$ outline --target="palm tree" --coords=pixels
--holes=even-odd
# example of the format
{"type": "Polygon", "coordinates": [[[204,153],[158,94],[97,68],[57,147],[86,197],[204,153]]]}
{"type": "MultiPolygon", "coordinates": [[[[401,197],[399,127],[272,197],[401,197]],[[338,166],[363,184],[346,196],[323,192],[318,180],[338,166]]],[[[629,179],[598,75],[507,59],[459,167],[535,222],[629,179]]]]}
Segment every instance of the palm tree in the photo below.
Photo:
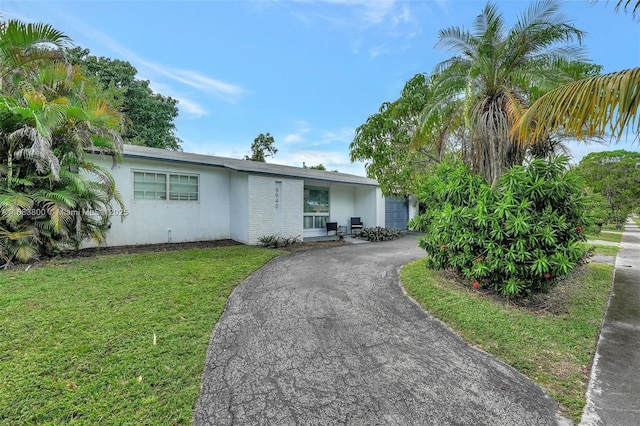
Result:
{"type": "Polygon", "coordinates": [[[49,27],[41,24],[22,24],[11,21],[0,25],[0,79],[10,76],[0,88],[0,233],[0,259],[8,264],[15,260],[25,262],[44,254],[50,254],[68,246],[77,248],[83,240],[90,238],[99,243],[104,241],[109,225],[111,202],[125,208],[109,172],[86,160],[83,155],[86,149],[97,150],[117,157],[122,149],[122,115],[114,108],[97,80],[87,78],[61,59],[60,46],[67,38],[49,27]]]}
{"type": "Polygon", "coordinates": [[[514,128],[521,141],[537,141],[544,138],[551,133],[561,132],[575,135],[577,140],[608,134],[615,138],[620,139],[629,127],[635,127],[635,132],[640,133],[640,118],[637,114],[640,103],[640,67],[593,77],[561,86],[540,97],[521,117],[514,128]]]}
{"type": "MultiPolygon", "coordinates": [[[[457,27],[451,27],[440,31],[437,46],[448,48],[456,54],[436,67],[439,81],[435,95],[432,100],[433,106],[454,103],[458,105],[457,114],[462,116],[465,129],[465,161],[478,173],[491,183],[496,181],[505,168],[523,161],[527,147],[517,143],[510,133],[515,119],[527,104],[552,88],[575,79],[576,69],[586,73],[591,67],[584,65],[582,50],[579,46],[584,33],[568,23],[559,12],[557,1],[547,0],[533,3],[511,28],[507,30],[505,22],[496,5],[488,3],[476,20],[472,31],[457,27]]],[[[423,113],[423,122],[428,122],[438,110],[429,106],[423,113]]]]}
{"type": "Polygon", "coordinates": [[[0,90],[4,91],[5,81],[16,73],[21,73],[33,65],[61,58],[61,49],[70,43],[69,37],[47,24],[39,23],[25,23],[13,19],[0,23],[0,90]]]}
{"type": "MultiPolygon", "coordinates": [[[[519,119],[514,127],[512,134],[517,134],[519,141],[538,141],[555,132],[575,135],[576,139],[581,140],[595,136],[602,137],[608,134],[615,138],[620,139],[628,128],[640,134],[640,117],[637,116],[640,103],[640,67],[594,76],[558,87],[538,99],[519,119]]],[[[632,13],[634,18],[640,9],[640,0],[619,0],[615,7],[616,11],[622,8],[626,11],[633,5],[632,13]]]]}

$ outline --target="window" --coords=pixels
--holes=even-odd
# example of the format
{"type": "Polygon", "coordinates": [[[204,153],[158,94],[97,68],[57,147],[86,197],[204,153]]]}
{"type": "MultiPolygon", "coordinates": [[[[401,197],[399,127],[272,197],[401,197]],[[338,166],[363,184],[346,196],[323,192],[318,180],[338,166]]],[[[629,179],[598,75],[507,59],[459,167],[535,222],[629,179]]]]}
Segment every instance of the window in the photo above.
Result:
{"type": "Polygon", "coordinates": [[[305,186],[304,191],[303,212],[304,210],[303,226],[305,229],[324,228],[325,224],[329,217],[329,188],[305,186]]]}
{"type": "Polygon", "coordinates": [[[166,174],[143,172],[134,172],[134,199],[159,200],[166,200],[166,174]]]}
{"type": "Polygon", "coordinates": [[[175,175],[171,174],[169,177],[169,200],[177,200],[198,201],[198,176],[182,175],[175,175]]]}
{"type": "Polygon", "coordinates": [[[147,200],[162,200],[191,201],[198,201],[199,197],[199,180],[198,176],[148,172],[133,172],[134,188],[134,199],[147,200]],[[167,192],[169,196],[167,199],[167,192]]]}

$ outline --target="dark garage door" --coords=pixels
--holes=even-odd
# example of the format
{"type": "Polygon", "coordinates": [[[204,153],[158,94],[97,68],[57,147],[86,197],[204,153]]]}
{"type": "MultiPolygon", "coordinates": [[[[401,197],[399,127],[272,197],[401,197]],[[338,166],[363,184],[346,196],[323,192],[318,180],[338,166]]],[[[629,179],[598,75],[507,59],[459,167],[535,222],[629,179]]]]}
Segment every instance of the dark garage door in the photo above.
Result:
{"type": "Polygon", "coordinates": [[[407,198],[402,198],[390,197],[385,199],[385,223],[386,227],[400,229],[404,230],[407,229],[407,223],[409,219],[409,212],[407,198]]]}

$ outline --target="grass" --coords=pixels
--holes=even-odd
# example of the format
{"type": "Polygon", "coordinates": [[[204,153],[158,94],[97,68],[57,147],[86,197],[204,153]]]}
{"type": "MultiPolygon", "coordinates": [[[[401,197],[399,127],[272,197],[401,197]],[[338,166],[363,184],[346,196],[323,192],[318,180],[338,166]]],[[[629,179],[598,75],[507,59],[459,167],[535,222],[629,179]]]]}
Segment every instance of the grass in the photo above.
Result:
{"type": "Polygon", "coordinates": [[[592,358],[594,354],[599,330],[610,288],[613,266],[593,263],[583,267],[558,288],[564,301],[566,313],[533,312],[504,303],[444,277],[440,274],[426,268],[424,258],[404,267],[401,274],[401,280],[408,293],[427,311],[452,327],[469,343],[479,347],[517,369],[545,389],[562,406],[565,415],[578,422],[582,413],[592,358]]]}
{"type": "Polygon", "coordinates": [[[586,243],[580,243],[584,250],[591,248],[593,248],[595,254],[606,256],[616,256],[620,250],[620,246],[606,245],[602,245],[586,243]]]}
{"type": "Polygon", "coordinates": [[[616,224],[614,223],[610,223],[612,224],[605,224],[602,226],[602,230],[604,230],[612,232],[623,232],[624,230],[624,224],[622,224],[622,228],[620,229],[618,229],[616,224]]]}
{"type": "Polygon", "coordinates": [[[622,232],[602,232],[596,235],[587,235],[588,239],[591,240],[595,240],[612,242],[619,243],[622,241],[622,232]]]}
{"type": "Polygon", "coordinates": [[[0,424],[72,424],[169,425],[189,424],[198,395],[208,340],[232,289],[252,272],[281,252],[253,247],[233,246],[227,247],[157,253],[104,256],[91,259],[76,259],[56,261],[28,271],[5,271],[0,274],[0,424]]]}

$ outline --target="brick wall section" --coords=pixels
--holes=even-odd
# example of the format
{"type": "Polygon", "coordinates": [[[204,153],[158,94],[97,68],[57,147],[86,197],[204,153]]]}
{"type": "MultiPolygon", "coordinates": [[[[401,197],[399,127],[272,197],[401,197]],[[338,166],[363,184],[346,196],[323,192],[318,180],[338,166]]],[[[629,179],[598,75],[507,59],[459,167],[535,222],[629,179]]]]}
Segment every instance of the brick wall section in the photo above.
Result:
{"type": "Polygon", "coordinates": [[[248,175],[248,206],[249,210],[248,219],[248,243],[253,245],[258,244],[258,238],[267,235],[279,234],[285,237],[303,236],[303,180],[288,179],[264,176],[248,175]],[[276,189],[278,189],[277,198],[276,189]]]}

